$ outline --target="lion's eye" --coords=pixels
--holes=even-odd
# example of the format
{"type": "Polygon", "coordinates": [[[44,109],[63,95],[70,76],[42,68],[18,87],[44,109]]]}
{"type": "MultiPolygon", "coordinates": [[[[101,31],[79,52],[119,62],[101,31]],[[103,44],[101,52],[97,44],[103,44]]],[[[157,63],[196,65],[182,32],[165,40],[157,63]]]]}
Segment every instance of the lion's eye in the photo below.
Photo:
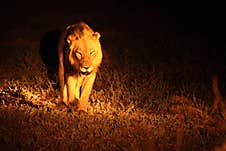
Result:
{"type": "Polygon", "coordinates": [[[82,58],[82,54],[80,52],[76,52],[75,54],[78,59],[80,60],[82,58]]]}
{"type": "Polygon", "coordinates": [[[91,50],[90,52],[90,56],[93,56],[95,54],[95,50],[91,50]]]}

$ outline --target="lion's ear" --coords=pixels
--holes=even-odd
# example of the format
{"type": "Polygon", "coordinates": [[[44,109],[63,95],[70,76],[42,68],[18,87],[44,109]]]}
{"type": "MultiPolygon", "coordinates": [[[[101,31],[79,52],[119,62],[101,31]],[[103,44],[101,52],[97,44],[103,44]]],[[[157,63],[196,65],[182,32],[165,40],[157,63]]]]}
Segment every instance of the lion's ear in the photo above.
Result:
{"type": "Polygon", "coordinates": [[[94,32],[93,34],[93,38],[94,36],[98,41],[100,37],[101,36],[98,32],[94,32]]]}
{"type": "Polygon", "coordinates": [[[67,38],[67,42],[70,46],[71,45],[73,40],[75,40],[74,36],[73,35],[69,35],[67,38]]]}

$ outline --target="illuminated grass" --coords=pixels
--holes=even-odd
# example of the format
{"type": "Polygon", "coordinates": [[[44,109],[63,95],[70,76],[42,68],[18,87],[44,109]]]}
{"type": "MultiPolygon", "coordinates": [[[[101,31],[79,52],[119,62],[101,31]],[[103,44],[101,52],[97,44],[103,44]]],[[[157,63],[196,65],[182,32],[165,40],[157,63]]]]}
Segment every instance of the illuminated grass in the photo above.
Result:
{"type": "Polygon", "coordinates": [[[1,120],[4,125],[1,130],[1,139],[4,145],[15,145],[21,149],[42,149],[59,150],[63,149],[100,150],[140,150],[148,148],[158,150],[178,149],[181,150],[197,150],[200,146],[206,150],[210,146],[216,146],[225,136],[221,134],[225,130],[216,119],[209,115],[209,107],[197,101],[196,96],[191,100],[185,96],[175,95],[164,92],[167,90],[167,85],[160,79],[149,78],[160,84],[159,87],[154,87],[155,83],[148,83],[152,81],[143,81],[143,85],[140,85],[140,81],[134,81],[124,77],[122,73],[117,72],[103,68],[100,72],[90,99],[90,106],[87,114],[81,114],[77,112],[75,108],[69,108],[58,106],[59,100],[58,96],[59,92],[51,87],[51,82],[47,83],[44,89],[42,84],[33,85],[25,81],[16,80],[6,81],[1,88],[0,96],[1,100],[0,110],[1,120]],[[7,124],[9,128],[4,128],[7,124]],[[109,74],[112,74],[108,80],[109,74]],[[106,79],[104,83],[100,82],[106,79]],[[159,93],[160,89],[164,91],[159,93]],[[165,97],[163,94],[169,94],[165,97]]]}
{"type": "MultiPolygon", "coordinates": [[[[21,49],[15,58],[17,63],[12,69],[12,73],[7,73],[8,77],[0,84],[0,142],[3,146],[11,149],[26,150],[143,150],[147,149],[152,150],[213,150],[217,146],[221,146],[225,140],[225,136],[226,128],[225,123],[220,113],[210,114],[211,107],[210,106],[212,100],[208,100],[212,94],[208,87],[203,88],[200,83],[190,81],[185,77],[177,86],[172,79],[175,75],[173,69],[165,63],[149,65],[137,63],[127,50],[120,58],[115,59],[113,55],[109,64],[103,64],[98,73],[92,93],[90,97],[90,106],[87,113],[78,113],[75,107],[68,108],[62,105],[59,100],[59,90],[54,88],[57,87],[57,81],[53,82],[48,79],[47,69],[41,60],[35,46],[28,47],[29,43],[23,40],[16,43],[21,49]]],[[[182,72],[176,76],[180,77],[183,74],[187,74],[182,72]]]]}

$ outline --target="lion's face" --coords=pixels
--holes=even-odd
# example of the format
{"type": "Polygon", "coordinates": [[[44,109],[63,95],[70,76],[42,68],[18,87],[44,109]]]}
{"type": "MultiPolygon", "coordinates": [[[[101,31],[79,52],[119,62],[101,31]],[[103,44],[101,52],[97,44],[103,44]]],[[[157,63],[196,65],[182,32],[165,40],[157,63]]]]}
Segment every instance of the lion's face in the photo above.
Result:
{"type": "Polygon", "coordinates": [[[68,56],[69,62],[78,72],[84,75],[87,75],[93,72],[96,72],[97,69],[100,64],[102,59],[102,55],[101,46],[99,40],[100,34],[97,32],[96,32],[92,34],[88,34],[81,37],[79,37],[74,34],[72,34],[67,37],[67,41],[69,46],[70,51],[68,56]]]}

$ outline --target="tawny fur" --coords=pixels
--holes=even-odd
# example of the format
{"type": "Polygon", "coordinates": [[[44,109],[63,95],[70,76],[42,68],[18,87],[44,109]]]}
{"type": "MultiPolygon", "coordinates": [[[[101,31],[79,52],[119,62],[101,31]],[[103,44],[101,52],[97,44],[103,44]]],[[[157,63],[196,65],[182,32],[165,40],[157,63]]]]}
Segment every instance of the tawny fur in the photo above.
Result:
{"type": "Polygon", "coordinates": [[[60,97],[63,102],[68,105],[78,100],[78,110],[82,110],[87,111],[88,101],[95,79],[97,70],[100,65],[102,61],[102,54],[101,45],[99,41],[100,35],[98,32],[94,32],[88,25],[83,22],[79,22],[81,23],[71,25],[67,27],[64,33],[62,33],[58,48],[59,60],[59,71],[60,93],[60,97]]]}

